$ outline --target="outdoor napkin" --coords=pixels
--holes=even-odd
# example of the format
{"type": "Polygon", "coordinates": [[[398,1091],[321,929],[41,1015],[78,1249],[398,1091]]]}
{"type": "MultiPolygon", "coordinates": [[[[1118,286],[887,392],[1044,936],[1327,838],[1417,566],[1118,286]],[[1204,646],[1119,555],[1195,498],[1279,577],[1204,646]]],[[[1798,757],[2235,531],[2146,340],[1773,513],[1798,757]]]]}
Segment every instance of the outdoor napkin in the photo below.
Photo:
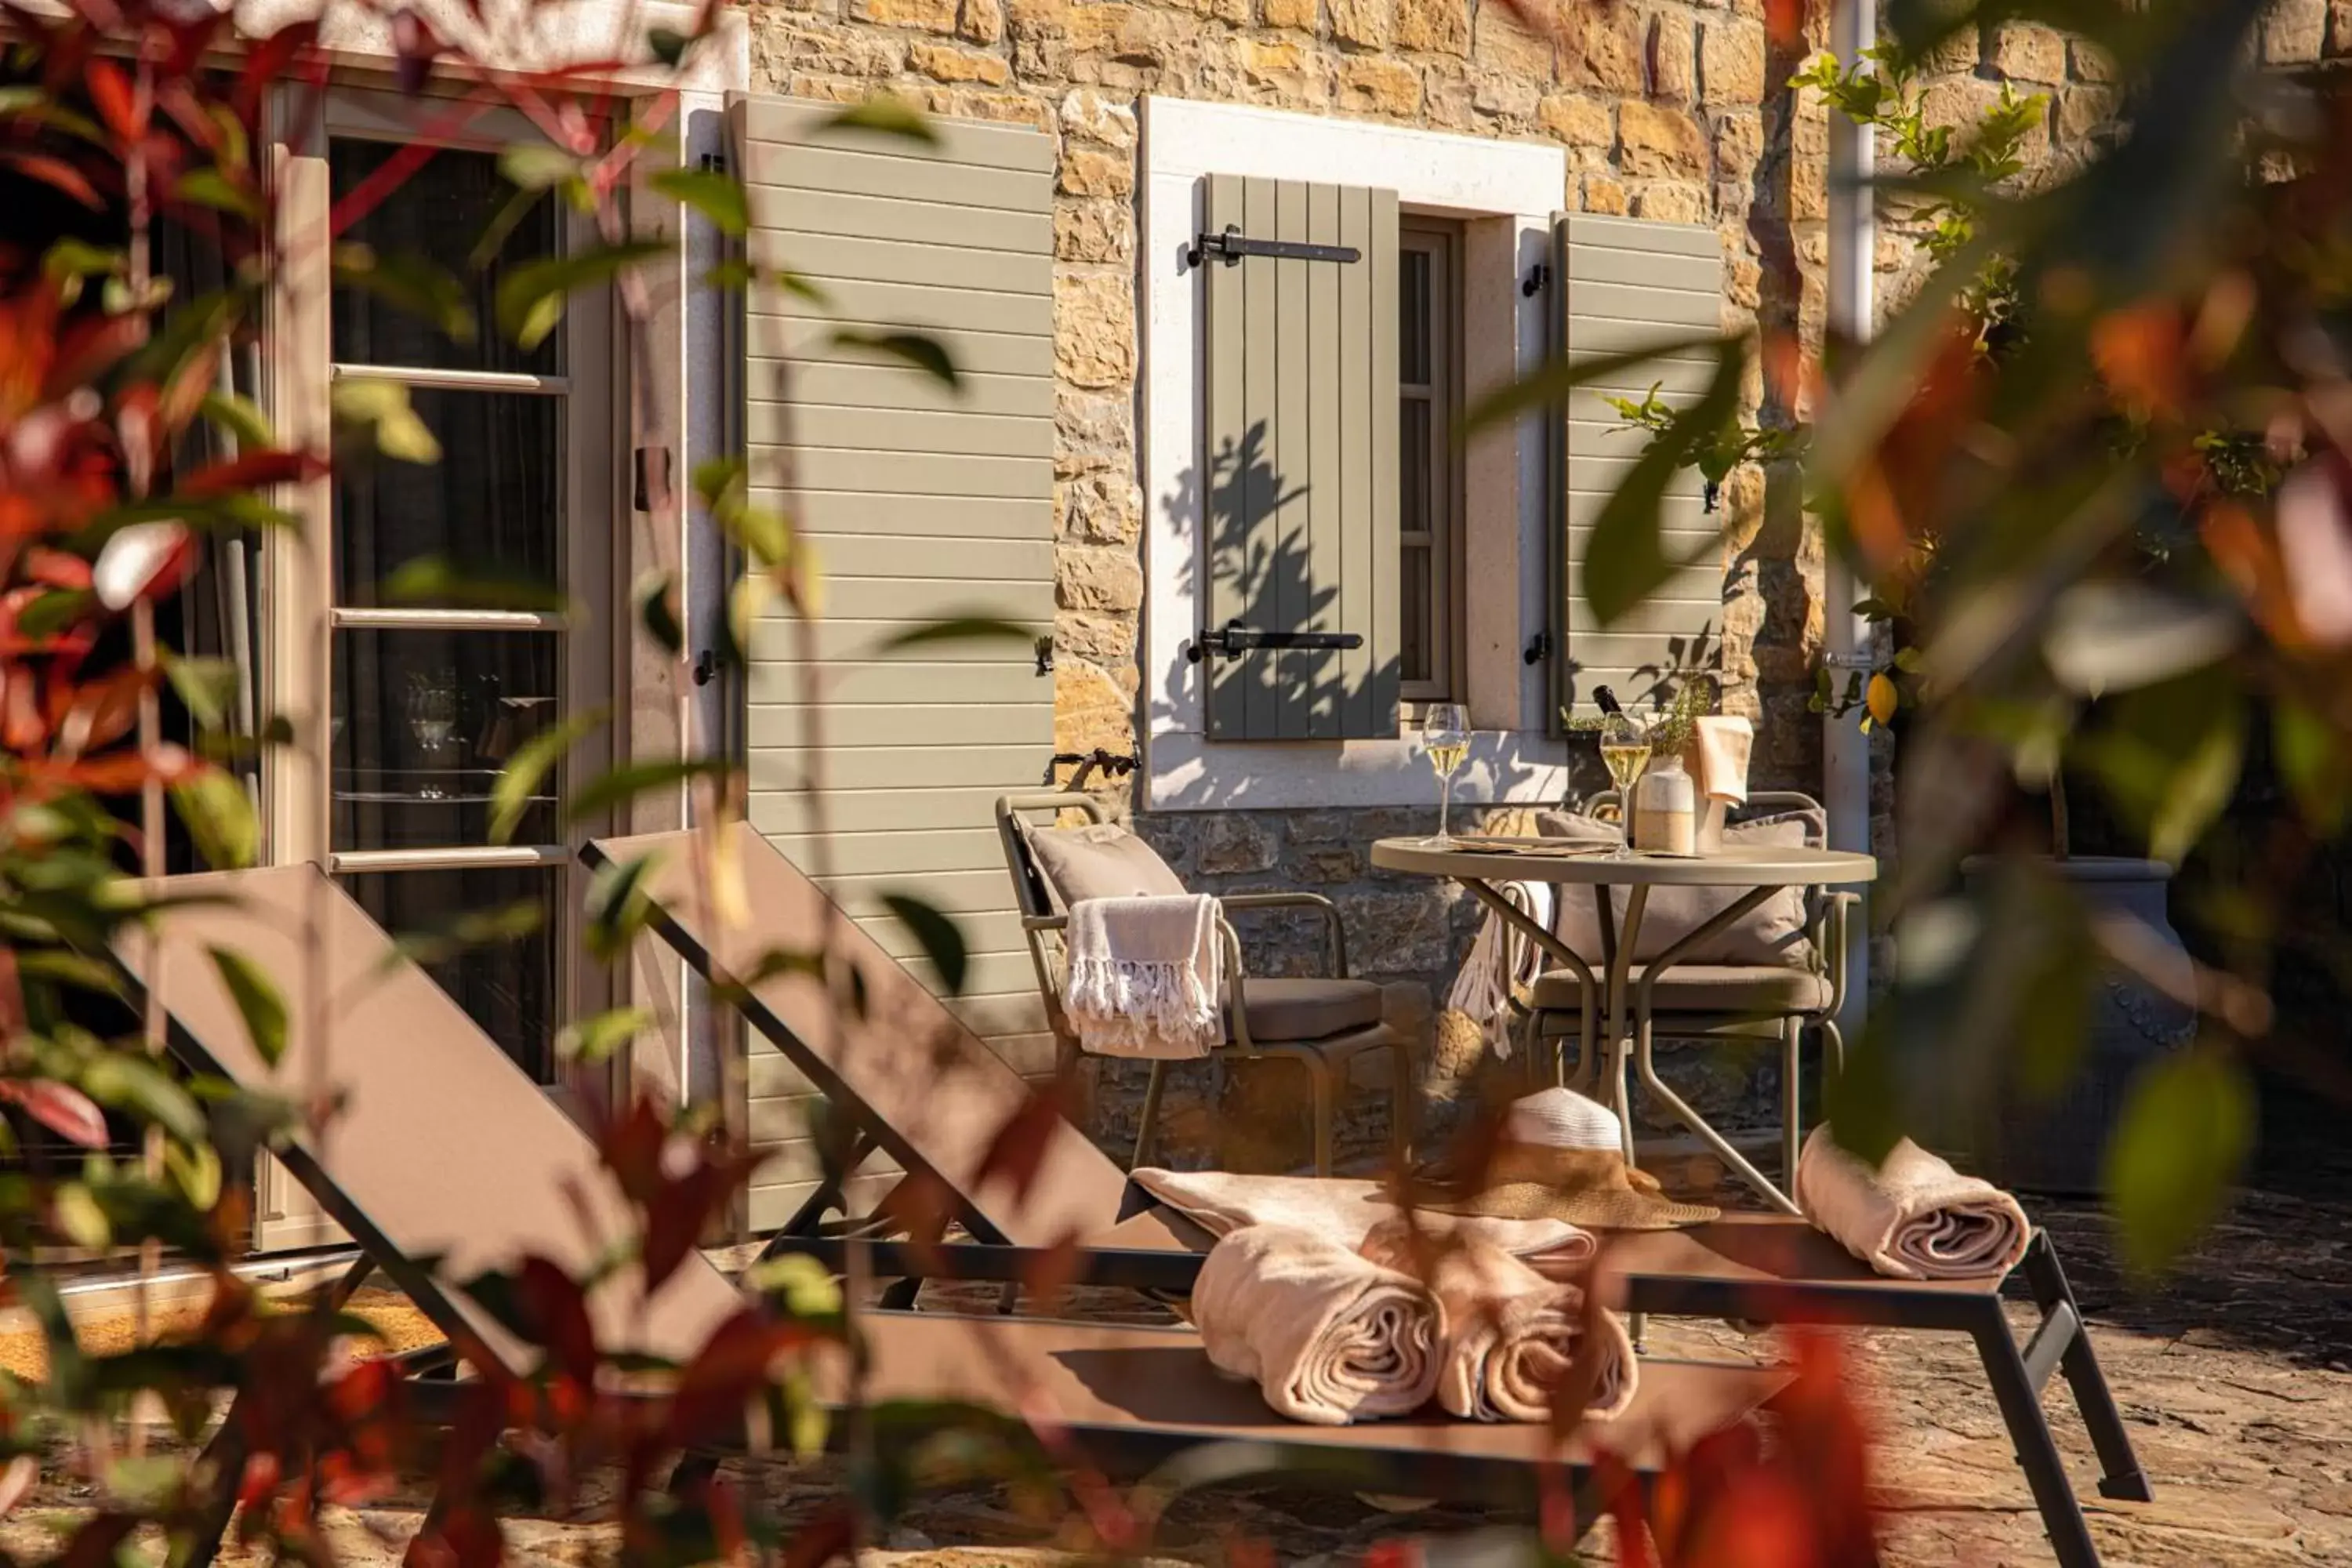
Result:
{"type": "Polygon", "coordinates": [[[1222,1002],[1224,982],[1218,906],[1212,897],[1187,895],[1084,899],[1070,908],[1063,1007],[1083,1049],[1092,1053],[1139,1058],[1192,1058],[1204,1056],[1223,1041],[1222,1002]]]}
{"type": "MultiPolygon", "coordinates": [[[[1278,1226],[1309,1234],[1353,1252],[1380,1226],[1406,1225],[1403,1210],[1389,1199],[1381,1184],[1370,1180],[1263,1175],[1137,1168],[1129,1177],[1151,1195],[1219,1237],[1249,1226],[1278,1226]]],[[[1457,1215],[1423,1209],[1413,1218],[1427,1236],[1473,1236],[1522,1258],[1538,1270],[1569,1272],[1590,1261],[1597,1246],[1591,1234],[1564,1220],[1457,1215]]]]}
{"type": "Polygon", "coordinates": [[[1331,1426],[1407,1414],[1427,1402],[1438,1379],[1439,1314],[1435,1301],[1421,1283],[1311,1233],[1279,1226],[1250,1226],[1221,1237],[1203,1262],[1191,1298],[1193,1321],[1213,1364],[1231,1375],[1257,1382],[1269,1405],[1279,1414],[1300,1422],[1331,1426]]]}
{"type": "Polygon", "coordinates": [[[1702,715],[1696,720],[1696,775],[1700,793],[1704,797],[1742,804],[1748,799],[1748,779],[1753,740],[1753,727],[1746,717],[1725,715],[1702,715]]]}
{"type": "Polygon", "coordinates": [[[1875,1172],[1834,1142],[1827,1123],[1809,1135],[1800,1157],[1793,1195],[1808,1220],[1883,1275],[1907,1279],[1937,1279],[2004,1274],[2021,1261],[2031,1239],[2031,1226],[2016,1198],[1982,1179],[1959,1173],[1946,1161],[1903,1139],[1875,1172]]]}
{"type": "Polygon", "coordinates": [[[1584,1415],[1589,1419],[1612,1419],[1629,1405],[1638,1387],[1638,1366],[1629,1337],[1620,1321],[1605,1311],[1588,1315],[1581,1288],[1548,1280],[1508,1254],[1477,1239],[1417,1247],[1402,1227],[1377,1232],[1364,1250],[1372,1260],[1417,1278],[1424,1275],[1439,1304],[1444,1346],[1436,1394],[1442,1408],[1459,1417],[1486,1421],[1538,1422],[1549,1419],[1555,1393],[1569,1383],[1570,1367],[1591,1331],[1599,1336],[1594,1384],[1584,1415]]]}

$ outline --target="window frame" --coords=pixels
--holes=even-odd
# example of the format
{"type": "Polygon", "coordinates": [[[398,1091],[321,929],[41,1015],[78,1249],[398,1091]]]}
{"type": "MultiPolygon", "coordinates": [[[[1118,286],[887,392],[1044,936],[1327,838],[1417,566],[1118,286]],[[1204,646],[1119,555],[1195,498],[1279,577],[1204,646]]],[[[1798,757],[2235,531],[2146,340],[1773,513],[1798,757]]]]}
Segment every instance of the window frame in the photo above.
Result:
{"type": "MultiPolygon", "coordinates": [[[[1402,438],[1400,435],[1400,548],[1425,547],[1430,556],[1429,621],[1432,665],[1427,679],[1401,681],[1404,723],[1417,721],[1430,703],[1458,700],[1462,695],[1465,496],[1464,453],[1454,434],[1463,404],[1463,232],[1461,224],[1408,211],[1400,216],[1400,250],[1431,257],[1429,301],[1430,382],[1417,384],[1404,381],[1400,355],[1400,398],[1429,404],[1426,460],[1433,500],[1426,531],[1402,527],[1402,438]]],[[[1400,616],[1412,612],[1401,603],[1400,616]]]]}
{"type": "MultiPolygon", "coordinates": [[[[577,928],[590,874],[574,850],[579,838],[608,829],[607,821],[557,822],[562,843],[339,851],[331,840],[331,721],[336,631],[358,629],[557,633],[558,691],[566,715],[604,710],[616,716],[566,755],[566,779],[575,783],[604,772],[625,745],[626,620],[616,601],[625,562],[625,346],[609,291],[576,296],[565,310],[561,375],[364,365],[364,372],[416,386],[563,395],[558,581],[565,584],[577,613],[339,605],[335,597],[333,483],[322,478],[294,488],[289,504],[301,526],[277,533],[264,546],[259,682],[265,710],[289,719],[294,743],[267,752],[262,773],[268,862],[314,861],[334,877],[452,869],[543,868],[556,880],[554,1028],[609,1006],[615,986],[606,966],[585,961],[577,928]]],[[[451,99],[428,94],[411,101],[388,89],[337,85],[313,106],[285,91],[272,102],[269,158],[280,183],[281,273],[274,279],[264,325],[264,403],[289,442],[324,450],[331,437],[332,324],[330,140],[430,142],[438,148],[479,153],[541,137],[525,116],[501,108],[476,109],[458,130],[436,124],[436,110],[458,110],[451,99]]],[[[567,210],[567,247],[593,239],[593,220],[567,210]]],[[[542,1086],[564,1099],[561,1082],[542,1086]]]]}

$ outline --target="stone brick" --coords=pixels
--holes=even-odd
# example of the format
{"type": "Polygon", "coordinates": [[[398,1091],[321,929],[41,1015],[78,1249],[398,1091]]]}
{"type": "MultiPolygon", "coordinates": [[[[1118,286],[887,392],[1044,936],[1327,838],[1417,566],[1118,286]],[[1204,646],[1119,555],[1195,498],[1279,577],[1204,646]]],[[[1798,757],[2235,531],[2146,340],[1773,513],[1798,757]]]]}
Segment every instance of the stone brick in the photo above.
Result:
{"type": "Polygon", "coordinates": [[[1076,386],[1097,388],[1121,387],[1131,384],[1136,363],[1132,279],[1123,273],[1086,271],[1057,268],[1055,279],[1055,345],[1056,370],[1064,380],[1076,386]]]}
{"type": "Polygon", "coordinates": [[[1318,0],[1262,0],[1261,17],[1264,25],[1269,27],[1289,29],[1314,33],[1318,26],[1318,0]]]}
{"type": "Polygon", "coordinates": [[[1480,72],[1474,79],[1473,105],[1481,113],[1494,119],[1521,121],[1530,120],[1538,109],[1540,87],[1515,72],[1480,72]]]}
{"type": "Polygon", "coordinates": [[[1708,198],[1704,187],[1678,183],[1655,183],[1643,185],[1633,197],[1630,216],[1655,221],[1686,224],[1705,223],[1708,216],[1708,198]]]}
{"type": "Polygon", "coordinates": [[[1322,76],[1323,60],[1312,47],[1286,38],[1266,40],[1242,38],[1236,46],[1235,58],[1245,82],[1288,107],[1318,108],[1328,98],[1322,76]]]}
{"type": "Polygon", "coordinates": [[[1255,813],[1229,812],[1204,816],[1195,836],[1195,864],[1202,874],[1227,875],[1265,871],[1275,865],[1278,853],[1278,842],[1270,824],[1255,813]]]}
{"type": "Polygon", "coordinates": [[[1086,474],[1055,485],[1055,535],[1059,539],[1095,543],[1131,543],[1139,534],[1142,508],[1141,490],[1122,470],[1086,474]]]}
{"type": "Polygon", "coordinates": [[[1139,607],[1144,591],[1141,567],[1134,552],[1124,549],[1064,545],[1055,550],[1055,593],[1057,605],[1064,608],[1131,613],[1139,607]]]}
{"type": "Polygon", "coordinates": [[[1055,214],[1055,256],[1062,261],[1118,265],[1132,258],[1136,240],[1135,221],[1131,204],[1108,201],[1059,202],[1055,214]]]}
{"type": "Polygon", "coordinates": [[[1003,86],[1010,79],[1010,66],[1002,57],[929,43],[916,43],[909,47],[908,68],[943,82],[979,82],[992,86],[1003,86]]]}
{"type": "Polygon", "coordinates": [[[1622,6],[1608,10],[1580,6],[1570,24],[1568,37],[1562,51],[1562,76],[1570,84],[1591,88],[1613,96],[1637,96],[1646,89],[1641,41],[1629,13],[1622,6]]]}
{"type": "Polygon", "coordinates": [[[1646,55],[1648,91],[1653,97],[1671,102],[1688,103],[1696,96],[1696,64],[1693,28],[1688,16],[1679,12],[1667,12],[1653,18],[1648,31],[1646,55]]]}
{"type": "Polygon", "coordinates": [[[2115,89],[2099,86],[2081,86],[2069,89],[2057,98],[2054,113],[2059,133],[2068,143],[2079,142],[2113,123],[2119,100],[2115,89]]]}
{"type": "Polygon", "coordinates": [[[1571,146],[1608,149],[1613,146],[1617,133],[1609,107],[1587,97],[1561,94],[1544,99],[1538,108],[1538,120],[1542,128],[1560,141],[1571,146]]]}
{"type": "Polygon", "coordinates": [[[1067,195],[1123,198],[1131,195],[1135,184],[1135,163],[1132,153],[1106,151],[1065,143],[1060,163],[1059,189],[1067,195]]]}
{"type": "Polygon", "coordinates": [[[2352,0],[2330,0],[2330,16],[2327,37],[2324,47],[2325,55],[2331,58],[2352,55],[2352,0]]]}
{"type": "Polygon", "coordinates": [[[1379,114],[1401,118],[1417,114],[1422,103],[1422,82],[1419,71],[1410,65],[1394,59],[1366,56],[1343,58],[1338,72],[1339,107],[1349,112],[1379,114]]]}
{"type": "Polygon", "coordinates": [[[1473,58],[1481,66],[1538,82],[1548,82],[1555,74],[1554,48],[1550,38],[1530,33],[1504,5],[1488,3],[1478,7],[1474,23],[1473,58]]]}
{"type": "Polygon", "coordinates": [[[2053,28],[2036,23],[2012,22],[2001,24],[1990,39],[1987,62],[2003,76],[2013,80],[2034,83],[2055,83],[2064,79],[2067,56],[2066,39],[2053,28]]]}
{"type": "Polygon", "coordinates": [[[1338,40],[1369,50],[1388,50],[1392,36],[1392,0],[1327,0],[1332,34],[1338,40]]]}
{"type": "Polygon", "coordinates": [[[1000,0],[963,0],[958,30],[961,36],[977,43],[994,44],[1003,38],[1005,28],[1004,14],[1000,0]]]}
{"type": "Polygon", "coordinates": [[[1633,100],[1622,104],[1618,116],[1623,174],[1637,177],[1687,177],[1705,173],[1709,151],[1703,132],[1690,116],[1677,110],[1633,100]]]}
{"type": "Polygon", "coordinates": [[[1473,73],[1464,61],[1444,57],[1430,58],[1425,67],[1423,83],[1423,120],[1429,127],[1464,131],[1477,129],[1473,73]]]}
{"type": "Polygon", "coordinates": [[[1107,667],[1128,665],[1134,658],[1138,626],[1134,616],[1075,610],[1062,610],[1056,616],[1055,636],[1058,661],[1065,654],[1107,667]]]}
{"type": "Polygon", "coordinates": [[[1090,140],[1113,148],[1128,149],[1135,146],[1138,137],[1137,117],[1131,104],[1109,98],[1087,87],[1069,92],[1060,106],[1061,125],[1066,135],[1090,140]]]}
{"type": "Polygon", "coordinates": [[[1173,16],[1124,4],[1103,4],[1070,7],[1064,20],[1064,41],[1071,53],[1077,56],[1099,56],[1111,60],[1143,65],[1158,65],[1164,60],[1180,21],[1173,16]]]}
{"type": "Polygon", "coordinates": [[[1055,468],[1057,477],[1067,479],[1090,470],[1127,468],[1134,449],[1132,397],[1124,392],[1093,393],[1061,387],[1055,395],[1055,468]]]}
{"type": "Polygon", "coordinates": [[[943,34],[954,33],[958,24],[958,0],[850,0],[850,15],[853,19],[878,26],[915,28],[943,34]]]}
{"type": "Polygon", "coordinates": [[[1583,210],[1592,213],[1613,216],[1624,216],[1628,208],[1628,198],[1624,187],[1615,180],[1599,175],[1586,177],[1583,189],[1583,210]]]}
{"type": "MultiPolygon", "coordinates": [[[[1931,84],[1923,90],[1920,102],[1922,117],[1929,126],[1948,126],[1965,132],[1980,122],[1984,113],[1999,100],[1999,83],[1977,78],[1958,78],[1931,84]]],[[[1882,140],[1882,156],[1889,151],[1882,140]]]]}
{"type": "Polygon", "coordinates": [[[1929,51],[1921,64],[1919,75],[1930,79],[1951,74],[1972,73],[1979,66],[1982,46],[1979,29],[1974,26],[1962,26],[1947,35],[1929,51]]]}
{"type": "Polygon", "coordinates": [[[2069,42],[2069,64],[2072,76],[2081,81],[2105,83],[2115,80],[2116,72],[2112,59],[2095,45],[2079,40],[2069,42]]]}
{"type": "MultiPolygon", "coordinates": [[[[1434,973],[1447,966],[1453,958],[1446,900],[1433,889],[1395,892],[1344,892],[1334,896],[1342,911],[1349,938],[1351,970],[1362,975],[1405,975],[1434,973]]],[[[1433,805],[1425,817],[1433,827],[1433,805]]]]}
{"type": "Polygon", "coordinates": [[[1286,866],[1302,882],[1326,885],[1355,881],[1364,874],[1364,860],[1354,847],[1339,845],[1301,849],[1286,859],[1286,866]]]}
{"type": "Polygon", "coordinates": [[[1715,139],[1716,163],[1718,175],[1744,179],[1751,175],[1763,159],[1764,134],[1760,114],[1750,111],[1737,111],[1723,115],[1717,122],[1715,139]]]}
{"type": "Polygon", "coordinates": [[[1056,658],[1055,676],[1055,744],[1057,751],[1085,752],[1098,746],[1118,752],[1126,752],[1133,746],[1135,701],[1139,679],[1131,664],[1107,668],[1076,658],[1056,658]]]}
{"type": "Polygon", "coordinates": [[[1761,103],[1766,94],[1767,50],[1763,27],[1746,21],[1711,19],[1704,26],[1700,53],[1701,92],[1710,105],[1752,105],[1761,103]]]}
{"type": "Polygon", "coordinates": [[[1467,0],[1394,0],[1394,39],[1402,47],[1467,57],[1470,51],[1471,23],[1467,0]]]}
{"type": "Polygon", "coordinates": [[[893,36],[828,25],[795,24],[776,28],[772,35],[776,55],[795,70],[857,77],[892,75],[903,69],[908,57],[906,40],[893,36]]]}
{"type": "Polygon", "coordinates": [[[2263,24],[2263,58],[2267,64],[2304,64],[2318,60],[2324,53],[2329,22],[2327,0],[2273,0],[2263,24]]]}

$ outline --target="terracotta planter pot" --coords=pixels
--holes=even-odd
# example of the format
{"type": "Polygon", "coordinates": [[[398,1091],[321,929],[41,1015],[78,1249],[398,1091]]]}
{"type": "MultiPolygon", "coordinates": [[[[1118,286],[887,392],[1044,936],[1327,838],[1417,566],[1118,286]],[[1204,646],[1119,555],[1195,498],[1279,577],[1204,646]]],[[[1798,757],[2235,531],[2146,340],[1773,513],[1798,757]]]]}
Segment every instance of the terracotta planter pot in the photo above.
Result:
{"type": "MultiPolygon", "coordinates": [[[[1979,1140],[1979,1173],[2008,1188],[2062,1194],[2097,1193],[2105,1149],[2131,1080],[2146,1061],[2188,1045],[2195,1033],[2195,1011],[2131,975],[2111,969],[2098,975],[2086,1009],[2084,1038],[2074,1075],[2053,1100],[2034,1102],[2013,1087],[2006,1087],[1979,1140]]],[[[2044,868],[2070,883],[2093,913],[2110,910],[2133,915],[2151,929],[2178,958],[2181,992],[2193,977],[2187,953],[2168,920],[2166,893],[2174,868],[2160,862],[2123,858],[2084,857],[2044,862],[2044,868]]],[[[1964,867],[1964,878],[1973,885],[1981,867],[1964,867]]]]}

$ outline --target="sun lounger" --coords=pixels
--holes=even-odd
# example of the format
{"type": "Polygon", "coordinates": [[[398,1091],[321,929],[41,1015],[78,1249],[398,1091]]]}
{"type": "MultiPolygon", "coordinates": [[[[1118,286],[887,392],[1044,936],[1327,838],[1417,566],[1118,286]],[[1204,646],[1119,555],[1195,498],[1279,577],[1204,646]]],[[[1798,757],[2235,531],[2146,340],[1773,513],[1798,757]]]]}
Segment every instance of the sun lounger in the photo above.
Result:
{"type": "MultiPolygon", "coordinates": [[[[301,1092],[322,1086],[343,1096],[345,1105],[323,1137],[299,1131],[282,1154],[289,1169],[364,1251],[344,1289],[379,1268],[447,1335],[456,1358],[523,1376],[533,1357],[464,1292],[464,1279],[535,1253],[580,1274],[628,1216],[590,1141],[342,890],[311,866],[177,879],[173,891],[212,900],[175,905],[160,919],[160,955],[129,938],[116,955],[134,986],[152,984],[169,1013],[171,1046],[185,1063],[251,1089],[301,1092]],[[206,950],[216,945],[244,953],[278,984],[292,1022],[288,1050],[275,1068],[262,1059],[206,950]],[[594,1224],[583,1227],[567,1184],[594,1224]]],[[[1252,1444],[1252,1473],[1279,1469],[1359,1488],[1378,1486],[1452,1499],[1531,1500],[1537,1463],[1557,1458],[1575,1483],[1586,1479],[1596,1432],[1577,1433],[1556,1453],[1545,1433],[1433,1417],[1341,1428],[1299,1426],[1267,1411],[1255,1390],[1213,1376],[1198,1336],[1184,1329],[1137,1329],[1001,1317],[881,1311],[864,1318],[870,1400],[959,1401],[1056,1414],[1087,1459],[1113,1469],[1157,1463],[1206,1442],[1252,1444]]],[[[1670,1453],[1759,1409],[1787,1380],[1772,1368],[1662,1363],[1644,1370],[1642,1397],[1606,1429],[1609,1448],[1637,1472],[1653,1474],[1670,1453]]],[[[642,1313],[625,1280],[590,1297],[601,1344],[684,1361],[743,1302],[736,1289],[699,1255],[692,1253],[642,1313]]],[[[456,1387],[446,1383],[415,1386],[419,1414],[445,1413],[456,1387]]],[[[839,1356],[819,1371],[820,1399],[847,1387],[839,1356]]],[[[226,1488],[215,1518],[225,1530],[235,1489],[226,1488]]],[[[1035,1223],[1063,1223],[1049,1208],[1035,1223]]]]}
{"type": "MultiPolygon", "coordinates": [[[[862,1129],[868,1146],[885,1148],[909,1172],[929,1172],[953,1194],[976,1244],[919,1247],[884,1240],[866,1244],[877,1277],[978,1279],[1017,1282],[1041,1275],[1181,1295],[1188,1290],[1211,1238],[1131,1186],[1076,1128],[1055,1123],[1053,1173],[1019,1199],[978,1189],[978,1155],[1024,1093],[1020,1079],[851,921],[836,920],[837,944],[864,976],[869,993],[890,995],[906,1035],[871,1027],[849,1037],[818,1026],[815,982],[798,973],[773,975],[756,985],[748,1020],[862,1129]],[[981,1092],[950,1099],[903,1066],[916,1053],[981,1092]],[[1075,1260],[1054,1249],[1075,1237],[1080,1246],[1075,1260]]],[[[2011,1332],[2000,1300],[2009,1278],[1923,1283],[1883,1279],[1793,1216],[1735,1215],[1709,1226],[1618,1236],[1609,1256],[1623,1310],[1648,1313],[1968,1332],[1975,1343],[2059,1560],[2067,1568],[2093,1568],[2099,1560],[2038,1398],[2053,1374],[2064,1373],[2101,1459],[2103,1496],[2144,1501],[2150,1494],[2050,1238],[2040,1233],[2018,1270],[2042,1320],[2021,1346],[2011,1332]]],[[[731,847],[759,944],[811,945],[825,915],[823,892],[750,826],[736,826],[731,847]]],[[[647,885],[662,934],[709,978],[714,940],[691,893],[691,835],[673,833],[592,842],[585,852],[595,864],[656,857],[647,885]]],[[[770,1241],[770,1251],[802,1251],[839,1263],[845,1243],[821,1222],[836,1187],[820,1193],[770,1241]]]]}

